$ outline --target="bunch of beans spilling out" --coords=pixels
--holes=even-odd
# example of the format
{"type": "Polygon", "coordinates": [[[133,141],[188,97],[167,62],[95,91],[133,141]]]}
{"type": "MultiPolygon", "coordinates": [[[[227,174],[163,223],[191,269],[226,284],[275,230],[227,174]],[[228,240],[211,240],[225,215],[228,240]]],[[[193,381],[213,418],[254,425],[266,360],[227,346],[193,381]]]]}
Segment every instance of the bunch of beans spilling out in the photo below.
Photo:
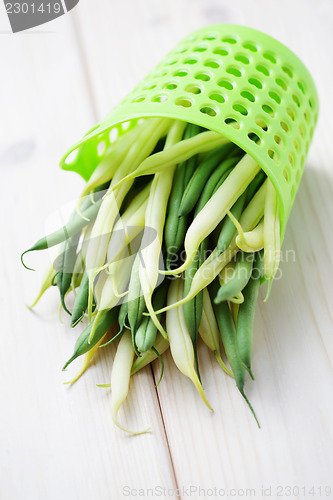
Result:
{"type": "Polygon", "coordinates": [[[140,121],[111,145],[87,182],[70,219],[64,227],[40,240],[26,252],[58,246],[58,256],[47,271],[34,307],[47,288],[57,286],[60,294],[60,306],[70,315],[72,327],[86,325],[76,341],[73,354],[63,368],[80,356],[84,356],[82,367],[69,383],[73,383],[82,375],[99,347],[105,349],[112,342],[118,343],[111,374],[111,405],[113,421],[124,430],[118,419],[118,411],[127,396],[131,376],[156,359],[160,360],[163,374],[163,353],[169,349],[177,368],[192,381],[206,405],[211,408],[206,398],[200,376],[200,361],[197,355],[199,337],[215,355],[217,362],[227,375],[234,378],[236,386],[256,417],[244,391],[246,371],[253,378],[251,363],[254,313],[260,284],[268,282],[266,299],[279,264],[280,240],[279,208],[276,192],[267,176],[250,156],[222,135],[184,121],[161,118],[147,118],[140,121]]]}

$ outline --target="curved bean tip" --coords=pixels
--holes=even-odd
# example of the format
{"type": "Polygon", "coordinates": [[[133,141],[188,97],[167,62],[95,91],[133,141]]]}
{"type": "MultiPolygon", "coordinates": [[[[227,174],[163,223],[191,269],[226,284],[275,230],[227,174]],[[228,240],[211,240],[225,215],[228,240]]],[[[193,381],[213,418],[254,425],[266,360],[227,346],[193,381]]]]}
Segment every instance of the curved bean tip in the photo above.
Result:
{"type": "Polygon", "coordinates": [[[240,391],[247,404],[253,415],[255,419],[259,429],[261,428],[259,421],[253,408],[250,402],[244,392],[245,391],[240,391]]]}
{"type": "Polygon", "coordinates": [[[25,254],[33,250],[31,249],[33,248],[29,249],[25,251],[21,254],[21,262],[24,267],[28,270],[35,271],[35,269],[28,267],[24,262],[23,258],[25,254]]]}
{"type": "Polygon", "coordinates": [[[75,361],[73,360],[77,357],[73,356],[65,363],[65,364],[62,369],[62,371],[66,371],[67,368],[72,361],[75,361]]]}

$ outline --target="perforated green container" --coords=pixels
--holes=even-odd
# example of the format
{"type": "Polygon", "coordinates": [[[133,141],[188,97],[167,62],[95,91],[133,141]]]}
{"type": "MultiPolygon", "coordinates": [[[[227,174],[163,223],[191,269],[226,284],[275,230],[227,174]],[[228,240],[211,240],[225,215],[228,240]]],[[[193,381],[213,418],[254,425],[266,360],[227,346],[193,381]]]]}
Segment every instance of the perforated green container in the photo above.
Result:
{"type": "Polygon", "coordinates": [[[196,31],[183,40],[97,125],[66,153],[61,162],[62,168],[75,171],[87,179],[101,159],[108,145],[118,136],[135,127],[139,119],[145,117],[168,117],[194,123],[224,135],[252,156],[266,173],[275,187],[280,201],[281,229],[283,234],[302,174],[305,161],[318,116],[318,96],[311,76],[301,61],[286,47],[276,40],[265,34],[250,28],[234,25],[214,25],[196,31]]]}

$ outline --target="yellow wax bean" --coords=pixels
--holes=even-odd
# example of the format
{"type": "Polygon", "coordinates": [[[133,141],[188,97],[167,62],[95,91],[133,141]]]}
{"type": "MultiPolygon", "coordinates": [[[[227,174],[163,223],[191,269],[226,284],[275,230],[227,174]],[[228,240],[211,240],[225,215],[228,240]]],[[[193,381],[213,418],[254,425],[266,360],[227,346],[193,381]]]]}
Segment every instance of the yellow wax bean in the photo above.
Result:
{"type": "MultiPolygon", "coordinates": [[[[210,410],[212,409],[204,393],[201,383],[195,370],[194,361],[194,352],[192,340],[186,326],[182,307],[177,307],[167,311],[166,318],[166,327],[170,344],[170,348],[173,359],[178,369],[193,382],[201,397],[210,410]]],[[[168,293],[167,303],[172,304],[179,301],[179,300],[183,295],[183,285],[182,280],[175,279],[171,282],[168,293]]]]}
{"type": "Polygon", "coordinates": [[[261,169],[256,161],[252,159],[249,155],[245,155],[234,168],[220,187],[195,217],[186,234],[184,244],[186,255],[186,259],[183,265],[176,269],[171,271],[164,271],[163,274],[178,274],[184,271],[190,264],[195,256],[200,243],[212,232],[245,190],[248,185],[261,169]]]}
{"type": "Polygon", "coordinates": [[[55,273],[53,263],[48,265],[48,266],[45,270],[43,275],[41,287],[39,292],[35,300],[31,305],[27,305],[28,308],[31,309],[36,306],[40,299],[44,293],[52,284],[52,280],[55,273]]]}
{"type": "Polygon", "coordinates": [[[118,345],[116,354],[113,363],[111,375],[111,412],[114,423],[123,431],[133,434],[141,434],[149,431],[149,429],[141,431],[131,431],[125,428],[119,423],[118,416],[119,409],[125,400],[128,394],[131,371],[134,356],[134,352],[131,338],[131,334],[129,330],[125,330],[118,345]]]}
{"type": "MultiPolygon", "coordinates": [[[[159,321],[154,311],[152,304],[152,295],[158,281],[159,275],[159,264],[165,219],[165,215],[172,186],[174,172],[177,165],[173,165],[168,170],[154,175],[145,216],[145,224],[146,228],[143,237],[143,243],[147,242],[149,243],[141,248],[141,256],[139,268],[139,274],[140,282],[147,309],[154,323],[163,336],[167,337],[166,333],[159,321]],[[152,231],[156,231],[156,237],[150,242],[152,231]]],[[[174,144],[180,141],[182,137],[186,123],[181,121],[176,121],[171,127],[166,140],[165,149],[166,151],[174,144]]]]}
{"type": "Polygon", "coordinates": [[[208,151],[231,141],[220,134],[211,131],[207,131],[196,135],[191,138],[183,140],[169,149],[168,151],[164,150],[148,157],[146,159],[136,170],[131,172],[128,176],[113,186],[116,188],[125,182],[138,176],[154,174],[164,171],[170,168],[175,164],[181,163],[187,160],[191,157],[197,154],[208,151]]]}
{"type": "MultiPolygon", "coordinates": [[[[235,240],[237,239],[235,235],[228,248],[222,253],[218,255],[216,248],[199,268],[193,278],[190,290],[186,297],[185,297],[177,303],[168,305],[168,306],[157,311],[156,314],[161,313],[185,303],[194,297],[203,289],[209,285],[222,270],[234,257],[238,250],[235,240]]],[[[240,223],[245,231],[250,231],[256,226],[263,216],[266,193],[267,181],[265,181],[245,209],[240,219],[240,223]]]]}
{"type": "Polygon", "coordinates": [[[244,232],[241,227],[239,229],[237,226],[238,234],[236,238],[236,244],[242,251],[247,252],[255,252],[261,250],[264,246],[264,217],[260,222],[252,231],[244,232]]]}

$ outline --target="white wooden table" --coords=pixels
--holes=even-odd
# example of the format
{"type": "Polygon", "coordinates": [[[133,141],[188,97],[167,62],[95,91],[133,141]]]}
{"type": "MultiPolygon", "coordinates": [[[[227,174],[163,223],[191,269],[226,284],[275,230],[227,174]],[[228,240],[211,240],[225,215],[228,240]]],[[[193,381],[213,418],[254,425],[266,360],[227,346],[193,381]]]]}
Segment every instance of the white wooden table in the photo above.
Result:
{"type": "MultiPolygon", "coordinates": [[[[0,95],[1,253],[0,297],[1,323],[0,369],[1,373],[0,450],[1,463],[0,496],[2,500],[28,500],[152,498],[301,498],[317,499],[333,497],[333,410],[332,251],[333,148],[332,93],[333,5],[331,0],[238,0],[233,2],[221,0],[150,0],[119,2],[115,0],[81,1],[71,13],[39,28],[12,35],[2,3],[0,7],[1,89],[0,95]],[[121,420],[131,428],[151,427],[151,433],[131,438],[117,429],[110,419],[110,392],[94,384],[108,382],[113,350],[102,350],[83,378],[72,387],[62,385],[70,376],[60,368],[71,352],[77,333],[57,320],[58,291],[51,289],[33,313],[24,307],[37,292],[41,273],[28,273],[19,263],[20,253],[42,235],[51,214],[76,198],[84,182],[76,175],[59,170],[58,163],[62,153],[110,110],[180,38],[203,25],[225,22],[243,24],[265,31],[295,50],[314,76],[321,100],[320,117],[302,181],[286,232],[284,247],[295,251],[295,260],[281,263],[283,278],[274,284],[270,300],[258,306],[255,324],[254,361],[255,383],[247,382],[247,391],[263,425],[260,431],[231,380],[226,377],[205,348],[200,348],[203,383],[214,413],[209,412],[188,380],[181,376],[167,355],[164,380],[156,390],[154,380],[160,372],[157,364],[133,377],[129,398],[121,412],[121,420]]],[[[29,262],[41,271],[43,257],[30,255],[29,262]]]]}

